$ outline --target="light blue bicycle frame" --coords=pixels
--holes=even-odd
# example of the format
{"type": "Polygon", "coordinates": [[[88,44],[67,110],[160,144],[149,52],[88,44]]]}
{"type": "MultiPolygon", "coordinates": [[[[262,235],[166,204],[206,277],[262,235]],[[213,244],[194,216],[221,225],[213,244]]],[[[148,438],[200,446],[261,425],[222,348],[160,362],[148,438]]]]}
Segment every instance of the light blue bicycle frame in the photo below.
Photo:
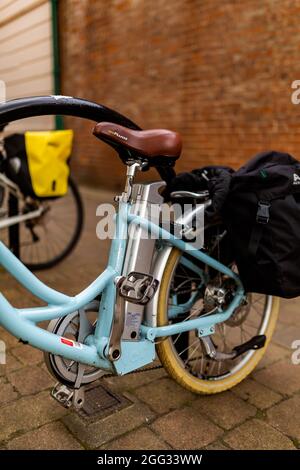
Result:
{"type": "Polygon", "coordinates": [[[215,324],[226,321],[240,304],[244,296],[244,291],[238,276],[226,266],[206,254],[201,250],[191,250],[188,244],[182,240],[175,237],[159,226],[145,218],[130,214],[131,203],[120,200],[119,205],[119,211],[116,217],[115,238],[112,240],[107,269],[85,289],[72,298],[45,285],[21,263],[1,241],[0,244],[0,263],[13,277],[29,291],[47,304],[47,306],[21,309],[14,308],[2,294],[0,294],[0,324],[13,335],[24,342],[42,350],[85,364],[93,366],[121,375],[143,366],[155,360],[155,339],[172,335],[191,330],[198,330],[198,336],[204,336],[213,332],[215,324]],[[121,357],[116,361],[109,361],[107,353],[109,339],[114,318],[117,292],[114,280],[121,275],[126,252],[128,227],[130,223],[139,225],[155,234],[162,244],[166,238],[168,243],[184,252],[188,251],[189,255],[235,280],[236,284],[236,291],[235,296],[226,310],[204,317],[200,317],[171,325],[160,327],[141,326],[141,335],[139,341],[122,341],[121,347],[122,351],[121,357]],[[62,337],[49,332],[37,326],[38,322],[63,317],[83,307],[95,298],[102,293],[97,324],[94,334],[87,337],[84,344],[66,341],[62,337]]]}

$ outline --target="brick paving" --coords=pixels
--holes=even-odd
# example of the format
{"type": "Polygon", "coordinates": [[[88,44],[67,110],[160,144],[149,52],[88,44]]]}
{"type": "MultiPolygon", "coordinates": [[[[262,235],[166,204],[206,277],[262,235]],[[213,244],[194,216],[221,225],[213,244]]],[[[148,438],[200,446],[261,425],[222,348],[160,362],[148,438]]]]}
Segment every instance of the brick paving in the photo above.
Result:
{"type": "MultiPolygon", "coordinates": [[[[160,369],[140,374],[102,379],[106,386],[129,399],[129,405],[103,418],[89,421],[63,408],[50,398],[49,392],[54,383],[43,365],[43,353],[21,343],[0,328],[0,339],[6,342],[7,350],[7,364],[0,367],[0,449],[159,449],[164,450],[173,449],[300,449],[300,366],[291,364],[291,342],[300,338],[300,300],[282,301],[279,321],[274,338],[263,359],[253,374],[232,390],[215,396],[196,396],[177,385],[160,369]]],[[[87,285],[103,268],[106,262],[108,243],[97,240],[95,234],[96,219],[95,210],[98,203],[111,201],[111,194],[83,189],[86,211],[85,231],[79,246],[66,261],[55,268],[39,275],[48,284],[69,294],[74,294],[87,285]]],[[[1,291],[17,306],[32,306],[36,301],[1,270],[1,291]]]]}

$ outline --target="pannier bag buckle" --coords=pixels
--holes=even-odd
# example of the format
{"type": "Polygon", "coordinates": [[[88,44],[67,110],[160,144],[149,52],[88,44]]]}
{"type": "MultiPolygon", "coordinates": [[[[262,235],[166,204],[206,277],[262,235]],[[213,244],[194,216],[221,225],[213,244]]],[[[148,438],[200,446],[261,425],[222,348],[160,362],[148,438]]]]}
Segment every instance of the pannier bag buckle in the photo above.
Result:
{"type": "Polygon", "coordinates": [[[257,223],[263,224],[267,224],[269,222],[270,214],[269,209],[271,205],[270,203],[262,201],[259,201],[258,204],[258,208],[256,218],[257,223]]]}

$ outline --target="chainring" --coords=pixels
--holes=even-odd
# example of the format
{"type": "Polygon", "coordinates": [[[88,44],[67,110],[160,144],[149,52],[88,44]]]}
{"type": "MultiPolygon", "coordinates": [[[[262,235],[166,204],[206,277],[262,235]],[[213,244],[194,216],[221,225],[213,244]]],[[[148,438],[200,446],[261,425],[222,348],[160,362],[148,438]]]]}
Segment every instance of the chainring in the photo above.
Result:
{"type": "MultiPolygon", "coordinates": [[[[49,324],[47,330],[57,335],[83,343],[86,337],[94,332],[96,324],[99,306],[99,301],[96,300],[86,305],[82,310],[73,312],[65,317],[53,320],[49,324]]],[[[45,352],[44,357],[47,368],[52,376],[61,383],[69,387],[74,387],[79,373],[80,367],[82,376],[80,385],[86,385],[95,381],[105,374],[103,370],[90,366],[81,364],[77,362],[51,353],[45,352]],[[84,368],[83,374],[81,368],[84,368]]]]}

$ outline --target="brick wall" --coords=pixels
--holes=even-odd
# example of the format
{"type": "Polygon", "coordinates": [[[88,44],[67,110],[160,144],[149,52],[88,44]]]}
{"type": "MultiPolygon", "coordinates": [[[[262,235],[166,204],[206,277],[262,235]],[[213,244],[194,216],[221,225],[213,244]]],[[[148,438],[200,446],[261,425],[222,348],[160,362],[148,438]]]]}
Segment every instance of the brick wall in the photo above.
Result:
{"type": "MultiPolygon", "coordinates": [[[[63,93],[97,101],[115,109],[128,116],[144,128],[165,127],[180,131],[184,140],[183,154],[177,168],[181,171],[206,164],[224,163],[237,167],[254,153],[271,148],[289,151],[300,159],[300,107],[291,104],[291,82],[300,78],[300,33],[299,24],[300,0],[170,0],[62,0],[60,11],[60,20],[63,93]]],[[[119,160],[107,146],[90,136],[91,123],[67,119],[67,125],[74,127],[76,132],[76,148],[74,167],[81,179],[106,186],[117,187],[123,180],[123,168],[119,160]]]]}

